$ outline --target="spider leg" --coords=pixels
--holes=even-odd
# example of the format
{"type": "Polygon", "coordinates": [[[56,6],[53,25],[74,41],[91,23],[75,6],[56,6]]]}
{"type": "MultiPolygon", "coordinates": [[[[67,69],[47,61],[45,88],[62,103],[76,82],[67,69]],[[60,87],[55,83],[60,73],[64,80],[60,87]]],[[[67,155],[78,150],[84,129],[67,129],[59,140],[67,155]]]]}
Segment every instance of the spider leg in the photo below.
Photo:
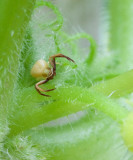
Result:
{"type": "Polygon", "coordinates": [[[41,95],[48,97],[50,97],[52,96],[41,93],[38,89],[37,92],[41,95]]]}
{"type": "Polygon", "coordinates": [[[44,90],[38,86],[42,84],[43,84],[49,81],[49,79],[45,79],[47,80],[43,80],[37,83],[36,82],[35,88],[39,94],[45,96],[50,97],[52,96],[41,93],[41,91],[44,92],[48,92],[56,89],[54,88],[55,89],[44,90]]]}
{"type": "Polygon", "coordinates": [[[50,56],[49,61],[50,65],[51,63],[52,69],[52,73],[49,77],[50,79],[50,76],[53,80],[53,78],[56,74],[56,67],[55,58],[60,57],[61,58],[65,58],[70,61],[74,63],[75,63],[75,61],[71,59],[71,58],[60,53],[52,56],[50,56]]]}
{"type": "Polygon", "coordinates": [[[57,88],[52,88],[54,89],[45,90],[45,92],[47,92],[55,90],[57,88]]]}
{"type": "Polygon", "coordinates": [[[69,57],[64,55],[60,53],[58,54],[56,54],[52,56],[50,56],[49,61],[51,58],[55,59],[57,57],[62,57],[68,59],[68,60],[73,62],[74,64],[75,62],[75,61],[69,57]]]}

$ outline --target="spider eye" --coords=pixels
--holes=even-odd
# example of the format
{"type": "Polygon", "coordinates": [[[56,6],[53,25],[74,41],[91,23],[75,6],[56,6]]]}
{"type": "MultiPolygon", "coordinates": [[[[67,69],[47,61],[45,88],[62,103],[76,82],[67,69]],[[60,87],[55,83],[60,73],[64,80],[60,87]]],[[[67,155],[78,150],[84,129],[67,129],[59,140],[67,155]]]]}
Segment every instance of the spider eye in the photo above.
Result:
{"type": "Polygon", "coordinates": [[[47,77],[50,71],[50,70],[49,66],[47,62],[41,59],[42,60],[38,60],[34,65],[31,70],[31,73],[32,77],[37,78],[43,78],[43,79],[47,77]]]}

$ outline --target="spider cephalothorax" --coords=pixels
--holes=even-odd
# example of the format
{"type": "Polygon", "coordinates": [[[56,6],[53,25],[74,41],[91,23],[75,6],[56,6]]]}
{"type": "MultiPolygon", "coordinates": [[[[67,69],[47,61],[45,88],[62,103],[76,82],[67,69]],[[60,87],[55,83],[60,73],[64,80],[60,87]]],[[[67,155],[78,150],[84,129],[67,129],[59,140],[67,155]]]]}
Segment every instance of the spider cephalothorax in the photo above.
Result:
{"type": "Polygon", "coordinates": [[[42,78],[46,80],[42,80],[35,84],[35,87],[38,93],[41,95],[45,96],[50,97],[50,95],[46,95],[46,94],[40,92],[48,92],[54,90],[55,88],[53,89],[45,90],[39,87],[39,85],[41,85],[49,81],[50,80],[52,80],[56,74],[56,67],[55,58],[58,57],[62,57],[67,59],[68,60],[73,62],[74,63],[75,63],[74,60],[73,60],[70,58],[62,54],[55,54],[57,55],[50,56],[49,61],[49,62],[51,66],[50,68],[49,65],[46,61],[42,60],[38,60],[34,65],[31,70],[31,75],[36,78],[42,78]]]}

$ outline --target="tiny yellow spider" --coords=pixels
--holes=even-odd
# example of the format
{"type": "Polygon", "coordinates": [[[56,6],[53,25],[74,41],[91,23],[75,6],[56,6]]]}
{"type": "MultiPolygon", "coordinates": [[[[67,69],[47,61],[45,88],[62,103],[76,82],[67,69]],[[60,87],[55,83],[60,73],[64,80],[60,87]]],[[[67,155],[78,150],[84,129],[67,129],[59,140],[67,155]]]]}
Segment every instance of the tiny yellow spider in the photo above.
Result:
{"type": "Polygon", "coordinates": [[[74,60],[73,60],[70,58],[64,55],[59,53],[60,54],[56,54],[52,56],[50,56],[49,61],[50,64],[52,68],[50,68],[48,63],[46,61],[42,60],[38,60],[34,65],[31,70],[31,75],[36,78],[42,78],[46,80],[42,80],[35,84],[35,88],[39,94],[44,96],[51,97],[50,95],[46,95],[46,94],[40,92],[48,92],[56,89],[57,88],[46,90],[45,90],[39,87],[39,85],[41,85],[49,81],[50,80],[52,80],[56,74],[56,67],[55,58],[57,57],[61,57],[65,58],[74,63],[75,63],[74,60]]]}

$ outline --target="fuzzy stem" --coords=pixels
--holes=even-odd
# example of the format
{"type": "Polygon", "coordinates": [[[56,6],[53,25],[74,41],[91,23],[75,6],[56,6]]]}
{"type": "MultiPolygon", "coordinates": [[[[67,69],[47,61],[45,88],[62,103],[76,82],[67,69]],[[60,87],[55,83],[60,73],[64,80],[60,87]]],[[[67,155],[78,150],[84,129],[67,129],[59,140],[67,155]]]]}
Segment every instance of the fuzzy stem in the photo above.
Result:
{"type": "Polygon", "coordinates": [[[25,30],[31,14],[34,4],[34,0],[26,0],[20,1],[16,0],[10,1],[12,0],[3,0],[5,1],[0,1],[0,27],[1,25],[0,34],[0,76],[1,74],[0,81],[0,95],[1,109],[6,110],[10,103],[11,98],[12,100],[13,91],[17,77],[17,74],[19,62],[19,54],[22,46],[21,45],[24,36],[25,30]]]}
{"type": "Polygon", "coordinates": [[[133,70],[131,70],[116,77],[106,81],[102,83],[100,83],[92,87],[91,88],[96,91],[108,96],[114,98],[120,97],[130,93],[133,92],[133,70]]]}
{"type": "Polygon", "coordinates": [[[128,111],[125,109],[116,104],[108,98],[105,96],[115,97],[113,98],[125,95],[132,92],[133,90],[133,85],[132,81],[133,77],[133,70],[132,70],[130,71],[110,80],[103,83],[95,86],[88,89],[77,87],[76,86],[70,87],[60,88],[50,93],[54,99],[49,99],[45,97],[38,95],[34,89],[33,87],[24,90],[18,93],[19,97],[18,96],[17,112],[11,120],[12,121],[11,130],[11,134],[16,134],[20,132],[29,128],[34,127],[45,122],[61,117],[65,116],[72,113],[79,112],[77,111],[88,109],[91,105],[104,113],[113,119],[120,123],[127,115],[128,111]],[[106,94],[104,95],[106,96],[101,95],[100,93],[106,94]],[[114,94],[112,94],[114,90],[115,91],[114,94]],[[27,97],[26,99],[24,98],[27,97]]]}
{"type": "Polygon", "coordinates": [[[61,117],[74,113],[79,111],[88,109],[92,106],[103,112],[113,119],[120,123],[122,119],[126,117],[127,113],[128,113],[126,109],[122,108],[118,105],[105,96],[102,95],[89,89],[89,90],[84,88],[76,87],[69,87],[69,86],[64,88],[60,88],[52,92],[51,93],[52,97],[54,97],[54,99],[49,99],[39,95],[38,94],[33,88],[26,89],[21,92],[17,106],[17,113],[15,113],[11,120],[12,123],[10,127],[11,131],[10,135],[18,134],[18,133],[22,131],[36,126],[55,119],[61,117]],[[26,99],[24,98],[27,97],[26,99]]]}
{"type": "Polygon", "coordinates": [[[120,63],[124,66],[130,65],[128,63],[132,58],[133,44],[132,46],[133,38],[133,15],[133,11],[132,7],[133,5],[133,1],[131,0],[110,0],[109,5],[109,39],[110,39],[109,43],[109,47],[111,51],[115,51],[115,56],[118,56],[118,61],[122,61],[120,63]]]}
{"type": "Polygon", "coordinates": [[[14,89],[16,85],[17,77],[18,73],[19,59],[22,46],[21,46],[27,25],[31,15],[32,9],[33,11],[34,2],[35,0],[5,0],[1,0],[0,3],[0,155],[1,159],[7,159],[1,155],[4,153],[2,153],[4,145],[2,142],[4,141],[9,131],[8,124],[9,123],[8,118],[10,114],[11,116],[11,110],[13,103],[14,93],[14,89]]]}

